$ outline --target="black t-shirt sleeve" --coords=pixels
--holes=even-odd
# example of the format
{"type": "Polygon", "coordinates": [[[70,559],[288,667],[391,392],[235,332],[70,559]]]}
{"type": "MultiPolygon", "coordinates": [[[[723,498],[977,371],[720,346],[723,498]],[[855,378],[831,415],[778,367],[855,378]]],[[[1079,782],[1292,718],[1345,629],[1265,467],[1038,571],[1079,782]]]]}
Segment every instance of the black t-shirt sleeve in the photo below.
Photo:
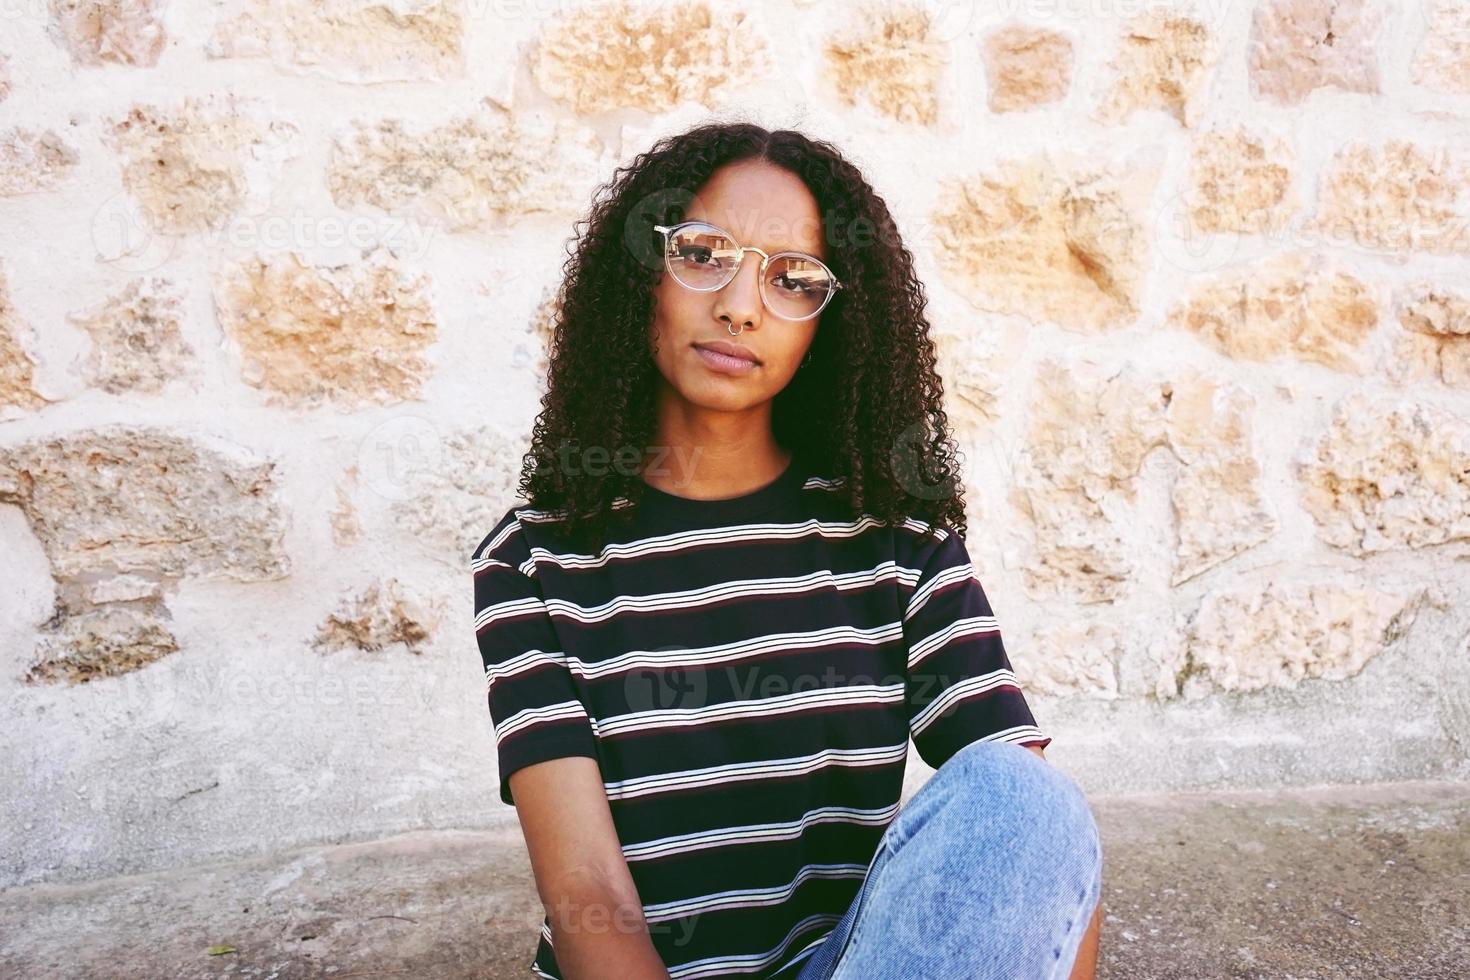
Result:
{"type": "Polygon", "coordinates": [[[598,757],[591,723],[534,575],[534,570],[512,511],[476,548],[471,558],[474,587],[474,629],[485,672],[488,707],[496,736],[501,801],[514,806],[508,780],[513,772],[535,763],[565,756],[598,757]]]}
{"type": "Polygon", "coordinates": [[[1052,740],[1038,729],[1004,648],[999,626],[961,538],[952,529],[944,528],[944,538],[937,544],[924,537],[916,547],[919,575],[906,605],[902,626],[908,649],[905,695],[911,736],[921,758],[936,770],[963,746],[978,740],[1004,741],[1025,745],[1045,746],[1052,740]]]}

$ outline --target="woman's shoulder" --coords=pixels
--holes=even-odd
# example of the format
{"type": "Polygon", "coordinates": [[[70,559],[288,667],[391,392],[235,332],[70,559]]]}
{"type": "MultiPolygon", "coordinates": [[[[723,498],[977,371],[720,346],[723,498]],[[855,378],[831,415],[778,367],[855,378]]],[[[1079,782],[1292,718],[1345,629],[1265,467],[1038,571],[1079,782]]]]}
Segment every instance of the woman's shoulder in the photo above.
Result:
{"type": "Polygon", "coordinates": [[[499,512],[470,555],[473,562],[492,556],[500,557],[503,552],[523,552],[527,550],[525,543],[524,522],[529,518],[534,518],[534,510],[526,501],[518,499],[499,512]]]}

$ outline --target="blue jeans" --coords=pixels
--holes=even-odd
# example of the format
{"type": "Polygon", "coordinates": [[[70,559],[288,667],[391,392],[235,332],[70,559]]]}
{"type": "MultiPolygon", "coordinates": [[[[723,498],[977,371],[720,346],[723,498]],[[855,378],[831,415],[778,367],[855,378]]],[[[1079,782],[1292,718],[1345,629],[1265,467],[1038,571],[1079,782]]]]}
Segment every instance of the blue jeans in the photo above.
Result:
{"type": "Polygon", "coordinates": [[[1083,794],[1072,780],[1026,748],[1006,743],[974,742],[948,759],[900,810],[883,835],[858,894],[832,932],[808,955],[777,974],[780,980],[908,980],[961,977],[989,980],[1067,980],[1101,891],[1102,850],[1097,828],[1083,794]]]}

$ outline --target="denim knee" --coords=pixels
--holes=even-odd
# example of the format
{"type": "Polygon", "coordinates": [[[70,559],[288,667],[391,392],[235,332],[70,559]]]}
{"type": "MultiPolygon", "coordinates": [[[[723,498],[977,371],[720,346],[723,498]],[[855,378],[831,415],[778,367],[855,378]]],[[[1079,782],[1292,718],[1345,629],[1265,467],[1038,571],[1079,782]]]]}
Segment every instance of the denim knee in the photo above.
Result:
{"type": "MultiPolygon", "coordinates": [[[[1080,788],[1070,777],[1026,748],[1009,743],[977,741],[964,746],[940,767],[910,803],[917,803],[924,791],[933,789],[923,807],[913,809],[913,818],[925,819],[938,808],[954,808],[966,814],[984,810],[989,818],[1013,821],[1019,833],[1029,828],[1045,827],[1049,834],[1100,850],[1099,832],[1090,808],[1080,788]]],[[[896,823],[905,817],[901,810],[896,823]]]]}

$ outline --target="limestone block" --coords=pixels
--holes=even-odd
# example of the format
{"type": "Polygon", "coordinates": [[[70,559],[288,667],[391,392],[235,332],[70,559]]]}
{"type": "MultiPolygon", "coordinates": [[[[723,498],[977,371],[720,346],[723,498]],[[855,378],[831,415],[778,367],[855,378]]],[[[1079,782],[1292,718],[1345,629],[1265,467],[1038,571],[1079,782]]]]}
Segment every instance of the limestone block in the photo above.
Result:
{"type": "Polygon", "coordinates": [[[295,156],[298,130],[292,123],[273,118],[262,101],[228,93],[186,98],[174,108],[137,104],[103,133],[104,142],[120,157],[123,185],[138,204],[141,219],[155,232],[178,234],[219,229],[235,213],[263,209],[285,161],[295,156]]]}
{"type": "Polygon", "coordinates": [[[324,618],[312,642],[318,651],[357,650],[374,652],[401,642],[410,653],[420,654],[422,646],[431,639],[442,618],[442,609],[406,589],[396,578],[386,578],[368,584],[362,591],[343,598],[336,609],[324,618]]]}
{"type": "Polygon", "coordinates": [[[946,46],[932,32],[932,16],[922,5],[901,2],[864,5],[856,8],[861,20],[851,28],[829,38],[825,48],[825,74],[846,106],[855,106],[864,102],[877,112],[903,123],[929,126],[938,120],[939,86],[946,60],[946,46]]]}
{"type": "Polygon", "coordinates": [[[9,59],[7,54],[0,52],[0,103],[6,100],[11,93],[12,86],[9,68],[9,59]]]}
{"type": "Polygon", "coordinates": [[[1028,332],[1023,325],[1012,322],[1000,322],[977,312],[968,304],[952,300],[947,293],[933,291],[926,310],[936,351],[939,372],[945,383],[945,407],[957,438],[965,442],[980,442],[1000,419],[1000,400],[1009,377],[1015,373],[1015,366],[1024,354],[1028,332]]]}
{"type": "Polygon", "coordinates": [[[1388,370],[1390,379],[1401,385],[1427,380],[1470,389],[1470,295],[1430,286],[1420,286],[1401,292],[1397,300],[1398,319],[1405,331],[1396,339],[1388,370]]]}
{"type": "Polygon", "coordinates": [[[1266,259],[1256,266],[1198,286],[1167,314],[1167,326],[1191,331],[1216,350],[1239,360],[1264,361],[1283,356],[1314,362],[1342,371],[1361,374],[1365,366],[1359,353],[1378,323],[1379,299],[1371,287],[1348,274],[1332,268],[1328,260],[1299,251],[1266,259]]]}
{"type": "Polygon", "coordinates": [[[1278,526],[1261,493],[1261,467],[1252,439],[1253,398],[1245,390],[1186,369],[1167,381],[1149,380],[1130,371],[1110,372],[1085,361],[1066,365],[1050,360],[1040,363],[1034,382],[1025,449],[1018,462],[1010,499],[1029,523],[1034,547],[1022,566],[1023,581],[1033,597],[1064,596],[1083,603],[1113,601],[1123,597],[1138,570],[1124,537],[1135,501],[1144,459],[1154,448],[1169,447],[1180,464],[1171,492],[1177,542],[1171,582],[1177,585],[1268,539],[1278,526]]]}
{"type": "Polygon", "coordinates": [[[34,341],[34,331],[23,321],[11,301],[4,263],[0,261],[0,420],[8,420],[44,406],[47,400],[34,389],[34,373],[35,361],[26,347],[34,341]]]}
{"type": "Polygon", "coordinates": [[[1259,0],[1254,12],[1249,45],[1249,74],[1253,94],[1283,105],[1299,104],[1317,88],[1332,87],[1351,92],[1376,94],[1380,89],[1376,49],[1385,9],[1379,0],[1259,0]]]}
{"type": "Polygon", "coordinates": [[[1292,154],[1284,140],[1239,129],[1204,133],[1193,143],[1187,202],[1192,225],[1203,233],[1258,234],[1280,230],[1290,219],[1297,205],[1292,187],[1292,154]]]}
{"type": "Polygon", "coordinates": [[[1167,696],[1176,693],[1192,701],[1216,691],[1243,692],[1275,688],[1293,689],[1306,680],[1345,680],[1359,674],[1367,663],[1384,652],[1408,630],[1422,605],[1423,593],[1399,594],[1366,587],[1314,583],[1282,585],[1270,582],[1261,588],[1208,593],[1186,626],[1182,661],[1163,664],[1166,676],[1159,689],[1167,696]]]}
{"type": "Polygon", "coordinates": [[[1062,100],[1070,87],[1075,65],[1075,54],[1070,37],[1060,32],[1019,24],[1011,24],[992,31],[984,40],[983,56],[987,73],[990,111],[998,113],[1029,110],[1062,100]]]}
{"type": "Polygon", "coordinates": [[[1331,424],[1297,462],[1303,505],[1316,521],[1319,536],[1331,545],[1359,557],[1390,550],[1426,547],[1470,540],[1470,423],[1436,406],[1407,399],[1377,399],[1359,391],[1337,402],[1331,424]]]}
{"type": "Polygon", "coordinates": [[[78,593],[86,604],[97,605],[163,598],[163,581],[154,575],[125,573],[98,580],[82,580],[76,583],[78,593]]]}
{"type": "Polygon", "coordinates": [[[1244,388],[1218,382],[1193,371],[1172,380],[1166,389],[1169,399],[1166,416],[1168,443],[1181,465],[1171,492],[1177,535],[1176,561],[1170,584],[1175,586],[1269,539],[1279,524],[1265,503],[1261,488],[1262,468],[1251,439],[1255,400],[1244,388]]]}
{"type": "Polygon", "coordinates": [[[1470,4],[1460,0],[1423,0],[1428,21],[1428,26],[1415,53],[1411,69],[1412,80],[1418,85],[1456,94],[1470,94],[1470,4]]]}
{"type": "Polygon", "coordinates": [[[23,128],[13,128],[0,134],[0,197],[15,196],[49,190],[61,184],[78,166],[80,158],[76,150],[50,129],[40,133],[23,128]]]}
{"type": "Polygon", "coordinates": [[[196,374],[193,351],[181,334],[181,298],[173,283],[158,277],[141,277],[128,283],[121,291],[90,310],[70,314],[68,320],[91,336],[92,344],[80,370],[90,383],[112,394],[134,393],[157,394],[172,380],[196,374]]]}
{"type": "Polygon", "coordinates": [[[1380,145],[1351,143],[1338,152],[1321,176],[1317,210],[1303,226],[1303,231],[1355,243],[1364,247],[1394,252],[1415,250],[1441,254],[1470,253],[1470,164],[1465,153],[1454,154],[1445,148],[1431,149],[1400,140],[1389,140],[1380,145]]]}
{"type": "Polygon", "coordinates": [[[954,330],[938,331],[933,335],[939,372],[945,383],[947,397],[945,405],[949,420],[957,438],[969,442],[989,429],[999,420],[1000,408],[999,402],[1005,379],[1002,362],[986,344],[984,336],[954,330]]]}
{"type": "Polygon", "coordinates": [[[205,50],[213,58],[269,57],[278,69],[319,75],[348,83],[377,83],[397,81],[449,81],[464,76],[463,40],[465,11],[462,5],[451,0],[226,0],[205,50]]]}
{"type": "Polygon", "coordinates": [[[44,437],[0,448],[0,502],[20,506],[59,579],[100,578],[119,573],[168,576],[209,575],[249,582],[283,578],[291,567],[283,543],[286,521],[277,493],[276,464],[223,440],[194,438],[153,427],[116,424],[65,434],[44,437]]]}
{"type": "Polygon", "coordinates": [[[624,0],[607,0],[587,9],[569,9],[556,15],[543,30],[528,58],[535,83],[551,97],[567,102],[577,113],[591,115],[628,107],[661,114],[689,101],[714,109],[724,97],[741,87],[772,75],[776,71],[764,40],[740,8],[698,0],[677,4],[631,4],[624,0]]]}
{"type": "Polygon", "coordinates": [[[1023,581],[1034,598],[1063,594],[1083,603],[1109,601],[1122,597],[1135,570],[1118,529],[1107,510],[1134,500],[1139,470],[1148,451],[1164,443],[1166,394],[1161,384],[1143,381],[1126,373],[1110,376],[1102,369],[1090,364],[1063,365],[1050,359],[1038,365],[1025,452],[1018,461],[1010,501],[1030,522],[1035,548],[1022,567],[1023,581]]]}
{"type": "Polygon", "coordinates": [[[295,253],[256,257],[228,266],[217,277],[214,293],[217,316],[242,366],[243,381],[265,391],[271,404],[309,407],[328,401],[350,408],[416,399],[432,368],[424,353],[437,337],[438,322],[429,297],[429,276],[404,269],[386,248],[378,247],[359,263],[329,267],[308,266],[295,253]]]}
{"type": "Polygon", "coordinates": [[[111,603],[89,608],[63,608],[40,632],[35,661],[24,676],[27,683],[83,683],[131,672],[178,651],[180,647],[170,628],[170,618],[157,600],[138,603],[111,603]]]}
{"type": "Polygon", "coordinates": [[[579,209],[584,188],[593,184],[606,164],[602,147],[590,131],[543,114],[512,115],[486,98],[478,111],[435,126],[416,127],[394,118],[354,124],[334,137],[326,174],[327,187],[338,207],[351,208],[364,203],[397,214],[405,213],[454,231],[502,225],[529,213],[571,214],[579,209]]]}
{"type": "Polygon", "coordinates": [[[1057,164],[1044,155],[1028,159],[1003,161],[993,172],[964,177],[942,176],[939,203],[930,217],[935,261],[948,284],[980,309],[1001,313],[1014,313],[1085,332],[1100,332],[1127,325],[1137,316],[1147,264],[1148,242],[1142,215],[1155,174],[1141,167],[1124,174],[1076,163],[1057,164]]]}
{"type": "Polygon", "coordinates": [[[1197,121],[1202,101],[1201,95],[1218,56],[1216,41],[1204,22],[1160,8],[1150,8],[1134,17],[1126,26],[1111,64],[1115,79],[1097,114],[1103,122],[1119,122],[1138,110],[1157,109],[1170,115],[1183,126],[1190,127],[1197,121]]]}
{"type": "Polygon", "coordinates": [[[1052,697],[1089,697],[1112,701],[1119,696],[1117,664],[1122,654],[1123,638],[1118,628],[1101,624],[1081,622],[1069,622],[1038,630],[1027,647],[1012,657],[1014,670],[1025,692],[1052,697]]]}
{"type": "Polygon", "coordinates": [[[1406,328],[1428,335],[1446,338],[1470,338],[1470,294],[1422,287],[1410,298],[1403,301],[1399,313],[1401,323],[1406,328]]]}
{"type": "Polygon", "coordinates": [[[169,0],[49,0],[50,16],[49,33],[59,40],[76,65],[96,66],[110,63],[140,67],[155,66],[168,40],[163,19],[169,0]]]}

